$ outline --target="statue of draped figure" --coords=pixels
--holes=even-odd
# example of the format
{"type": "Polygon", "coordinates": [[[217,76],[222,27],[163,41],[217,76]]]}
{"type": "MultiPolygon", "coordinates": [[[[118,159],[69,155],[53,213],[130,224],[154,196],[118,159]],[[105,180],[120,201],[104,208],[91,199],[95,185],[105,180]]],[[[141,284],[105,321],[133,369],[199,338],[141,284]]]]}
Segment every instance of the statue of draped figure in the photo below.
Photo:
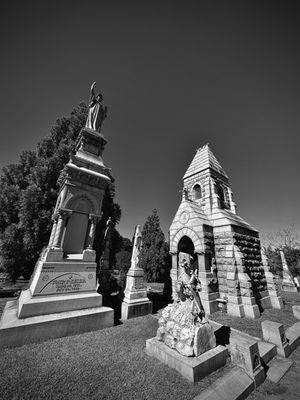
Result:
{"type": "Polygon", "coordinates": [[[101,126],[103,121],[107,116],[107,107],[102,105],[103,97],[101,93],[97,95],[95,95],[94,89],[96,85],[96,82],[94,82],[91,87],[90,92],[91,90],[89,105],[88,115],[86,123],[86,127],[90,129],[95,131],[100,132],[101,126]]]}

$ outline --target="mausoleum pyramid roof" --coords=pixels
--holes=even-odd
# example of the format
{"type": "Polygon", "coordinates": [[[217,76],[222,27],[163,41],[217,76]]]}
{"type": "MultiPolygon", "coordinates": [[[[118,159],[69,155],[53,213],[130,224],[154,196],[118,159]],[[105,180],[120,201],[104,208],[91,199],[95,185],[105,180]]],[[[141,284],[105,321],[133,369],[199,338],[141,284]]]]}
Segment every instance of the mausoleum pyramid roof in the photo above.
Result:
{"type": "Polygon", "coordinates": [[[202,147],[198,149],[194,157],[183,178],[184,179],[206,169],[211,169],[228,178],[226,173],[210,149],[208,143],[202,147]]]}

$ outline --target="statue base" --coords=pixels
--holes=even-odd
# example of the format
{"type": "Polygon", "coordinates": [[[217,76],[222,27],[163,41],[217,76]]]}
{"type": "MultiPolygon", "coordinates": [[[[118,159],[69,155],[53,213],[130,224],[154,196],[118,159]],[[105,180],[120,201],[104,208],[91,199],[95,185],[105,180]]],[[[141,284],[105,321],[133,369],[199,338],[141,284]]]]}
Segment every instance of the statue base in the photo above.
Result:
{"type": "Polygon", "coordinates": [[[198,382],[206,376],[225,365],[228,355],[228,349],[225,347],[220,345],[204,353],[197,357],[186,357],[178,353],[177,351],[170,348],[155,338],[151,338],[146,341],[146,353],[150,356],[154,357],[169,367],[177,370],[185,378],[192,382],[198,382]]]}
{"type": "Polygon", "coordinates": [[[141,316],[147,315],[152,313],[152,302],[147,299],[144,301],[137,300],[136,302],[130,301],[132,302],[128,303],[125,301],[122,302],[122,312],[121,319],[124,320],[141,316]]]}

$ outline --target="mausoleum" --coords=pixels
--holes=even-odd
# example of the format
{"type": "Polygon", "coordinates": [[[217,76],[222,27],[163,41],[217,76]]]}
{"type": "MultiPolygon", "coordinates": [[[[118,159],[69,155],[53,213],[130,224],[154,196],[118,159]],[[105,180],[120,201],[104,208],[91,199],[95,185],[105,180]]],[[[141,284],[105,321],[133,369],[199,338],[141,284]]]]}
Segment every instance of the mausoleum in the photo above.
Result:
{"type": "Polygon", "coordinates": [[[274,277],[269,270],[267,261],[262,259],[259,232],[237,214],[228,176],[210,149],[208,144],[198,149],[191,163],[183,176],[183,187],[181,203],[170,227],[170,252],[172,256],[172,264],[171,275],[173,286],[173,298],[176,298],[175,284],[181,272],[180,253],[188,253],[191,257],[191,263],[195,264],[199,279],[201,283],[201,299],[206,313],[210,314],[218,310],[221,305],[226,306],[228,314],[244,317],[257,318],[263,308],[282,308],[282,301],[278,296],[274,277]]]}

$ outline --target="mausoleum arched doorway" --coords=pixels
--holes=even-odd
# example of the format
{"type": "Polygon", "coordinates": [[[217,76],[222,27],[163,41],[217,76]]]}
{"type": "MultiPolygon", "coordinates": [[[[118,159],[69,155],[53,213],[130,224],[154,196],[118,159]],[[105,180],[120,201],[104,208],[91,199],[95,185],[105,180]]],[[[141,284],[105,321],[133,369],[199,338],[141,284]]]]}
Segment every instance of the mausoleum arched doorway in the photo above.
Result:
{"type": "Polygon", "coordinates": [[[212,261],[212,255],[210,250],[204,242],[204,237],[192,228],[184,227],[173,234],[170,238],[170,252],[172,256],[172,267],[171,271],[172,285],[172,295],[175,302],[177,299],[177,294],[176,290],[177,284],[177,280],[182,271],[181,267],[184,258],[192,264],[191,266],[195,271],[201,284],[202,289],[200,293],[201,300],[206,313],[210,314],[217,310],[217,304],[218,292],[210,285],[213,281],[213,276],[211,271],[212,261]]]}
{"type": "Polygon", "coordinates": [[[198,269],[197,254],[195,254],[195,249],[193,241],[187,236],[185,235],[179,240],[177,248],[177,266],[178,271],[177,276],[178,276],[182,273],[181,266],[184,260],[188,262],[193,270],[196,270],[196,274],[198,273],[198,269]]]}

